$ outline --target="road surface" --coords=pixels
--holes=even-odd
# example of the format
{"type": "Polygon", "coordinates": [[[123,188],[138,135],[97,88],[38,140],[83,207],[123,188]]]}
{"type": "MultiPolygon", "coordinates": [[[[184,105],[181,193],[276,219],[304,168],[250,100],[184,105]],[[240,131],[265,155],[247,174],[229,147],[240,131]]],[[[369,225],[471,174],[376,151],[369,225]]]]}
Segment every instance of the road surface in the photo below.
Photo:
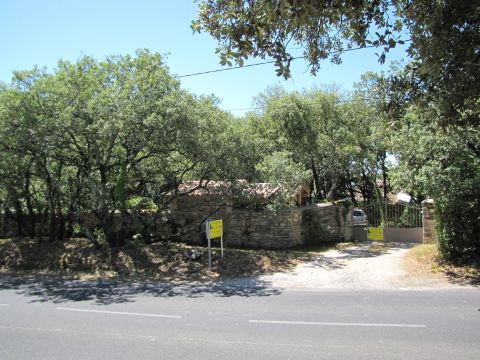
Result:
{"type": "Polygon", "coordinates": [[[480,359],[480,291],[475,288],[431,290],[361,290],[274,288],[260,281],[252,282],[245,286],[233,283],[167,285],[169,284],[72,281],[0,278],[0,360],[19,359],[90,359],[277,359],[480,359]]]}

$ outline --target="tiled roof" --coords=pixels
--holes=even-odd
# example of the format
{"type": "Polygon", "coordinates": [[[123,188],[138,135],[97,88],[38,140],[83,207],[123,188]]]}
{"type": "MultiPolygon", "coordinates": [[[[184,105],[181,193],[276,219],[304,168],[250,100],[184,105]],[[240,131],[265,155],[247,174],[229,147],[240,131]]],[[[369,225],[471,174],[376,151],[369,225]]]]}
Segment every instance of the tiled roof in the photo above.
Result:
{"type": "Polygon", "coordinates": [[[181,184],[178,189],[179,194],[190,196],[233,195],[268,199],[276,193],[282,190],[282,186],[276,186],[269,183],[249,183],[245,180],[240,180],[233,184],[225,181],[189,181],[181,184]]]}

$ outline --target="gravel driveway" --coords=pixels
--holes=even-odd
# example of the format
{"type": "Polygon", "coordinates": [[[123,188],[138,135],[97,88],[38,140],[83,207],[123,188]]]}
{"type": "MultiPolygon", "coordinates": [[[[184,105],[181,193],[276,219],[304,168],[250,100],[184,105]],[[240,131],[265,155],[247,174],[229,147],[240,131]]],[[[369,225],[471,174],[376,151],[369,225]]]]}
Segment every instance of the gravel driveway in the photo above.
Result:
{"type": "Polygon", "coordinates": [[[391,243],[384,247],[372,242],[365,242],[337,250],[331,250],[320,255],[313,261],[299,265],[292,271],[288,273],[278,273],[271,275],[260,276],[259,280],[269,283],[274,287],[303,288],[359,289],[422,289],[455,288],[459,286],[451,284],[435,278],[415,278],[406,273],[403,258],[412,245],[401,243],[391,243]]]}

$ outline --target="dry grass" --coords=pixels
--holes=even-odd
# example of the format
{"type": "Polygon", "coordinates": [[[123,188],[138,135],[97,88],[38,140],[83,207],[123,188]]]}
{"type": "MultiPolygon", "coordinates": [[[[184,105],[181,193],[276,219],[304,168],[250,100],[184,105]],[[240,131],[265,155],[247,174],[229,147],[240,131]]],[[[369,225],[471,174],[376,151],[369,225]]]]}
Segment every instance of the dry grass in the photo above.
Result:
{"type": "Polygon", "coordinates": [[[410,275],[417,277],[430,277],[434,275],[439,277],[442,275],[440,263],[437,246],[434,244],[422,244],[414,247],[408,252],[405,258],[405,264],[408,271],[410,275]]]}
{"type": "Polygon", "coordinates": [[[480,267],[470,266],[456,266],[445,263],[441,260],[437,244],[422,244],[416,246],[410,250],[405,258],[405,266],[409,274],[414,277],[421,277],[425,278],[430,277],[434,277],[453,283],[465,285],[480,285],[480,267]]]}
{"type": "Polygon", "coordinates": [[[379,241],[372,243],[372,244],[367,250],[367,252],[372,254],[379,255],[388,252],[391,248],[395,246],[393,243],[391,243],[380,241],[379,241]]]}
{"type": "Polygon", "coordinates": [[[340,250],[348,249],[349,248],[353,246],[355,244],[352,242],[340,242],[342,243],[338,243],[335,245],[335,249],[340,250]]]}
{"type": "Polygon", "coordinates": [[[49,243],[26,239],[3,239],[0,243],[0,274],[21,276],[22,275],[50,276],[68,278],[95,279],[114,278],[156,280],[206,280],[221,278],[252,276],[290,270],[300,263],[314,258],[323,248],[314,248],[298,250],[267,250],[225,249],[223,260],[218,248],[213,249],[212,270],[208,270],[208,256],[206,247],[192,246],[179,243],[161,242],[147,245],[139,242],[130,242],[122,248],[113,250],[106,248],[97,249],[85,239],[75,239],[65,242],[49,243]],[[189,260],[185,253],[190,250],[196,250],[202,254],[198,260],[189,260]]]}

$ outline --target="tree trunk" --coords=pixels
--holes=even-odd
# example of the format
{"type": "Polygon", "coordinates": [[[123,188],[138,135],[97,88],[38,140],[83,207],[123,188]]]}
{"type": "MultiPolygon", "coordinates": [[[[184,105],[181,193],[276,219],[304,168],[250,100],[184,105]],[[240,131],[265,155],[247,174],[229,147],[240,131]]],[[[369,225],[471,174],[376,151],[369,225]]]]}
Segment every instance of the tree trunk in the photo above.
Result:
{"type": "Polygon", "coordinates": [[[320,189],[319,178],[317,170],[315,164],[313,157],[311,160],[311,167],[313,176],[314,192],[313,191],[314,196],[314,200],[316,203],[319,199],[320,201],[320,189]]]}
{"type": "Polygon", "coordinates": [[[24,188],[25,195],[25,199],[28,212],[29,221],[28,234],[29,238],[33,239],[36,235],[35,226],[36,228],[36,218],[31,199],[30,185],[31,181],[31,175],[29,171],[28,170],[25,174],[25,190],[24,188]]]}
{"type": "Polygon", "coordinates": [[[57,232],[56,234],[57,228],[57,222],[56,215],[54,210],[50,210],[49,215],[50,220],[49,223],[49,240],[50,242],[54,242],[55,241],[57,237],[57,232]]]}
{"type": "Polygon", "coordinates": [[[102,222],[102,230],[105,236],[105,238],[110,247],[111,248],[115,248],[122,247],[125,243],[126,235],[123,223],[118,231],[117,231],[115,226],[113,213],[106,216],[102,222]]]}

